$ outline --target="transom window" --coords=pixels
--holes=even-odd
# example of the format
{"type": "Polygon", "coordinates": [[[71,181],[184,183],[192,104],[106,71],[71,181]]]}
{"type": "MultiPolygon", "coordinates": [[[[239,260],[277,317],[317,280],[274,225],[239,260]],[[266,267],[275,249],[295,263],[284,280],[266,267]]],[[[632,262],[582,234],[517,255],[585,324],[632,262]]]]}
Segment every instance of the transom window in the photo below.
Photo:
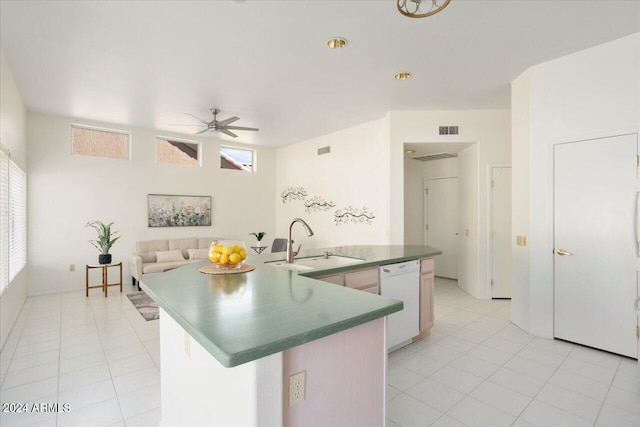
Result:
{"type": "Polygon", "coordinates": [[[200,166],[200,144],[193,142],[182,141],[166,138],[158,137],[156,140],[156,162],[161,163],[194,166],[200,166]]]}
{"type": "Polygon", "coordinates": [[[130,151],[129,147],[130,143],[130,137],[129,133],[122,131],[85,127],[77,125],[72,125],[72,154],[128,160],[130,151]]]}
{"type": "Polygon", "coordinates": [[[220,151],[220,164],[222,169],[242,170],[243,171],[251,172],[255,171],[255,154],[254,150],[244,149],[232,147],[221,146],[220,151]]]}

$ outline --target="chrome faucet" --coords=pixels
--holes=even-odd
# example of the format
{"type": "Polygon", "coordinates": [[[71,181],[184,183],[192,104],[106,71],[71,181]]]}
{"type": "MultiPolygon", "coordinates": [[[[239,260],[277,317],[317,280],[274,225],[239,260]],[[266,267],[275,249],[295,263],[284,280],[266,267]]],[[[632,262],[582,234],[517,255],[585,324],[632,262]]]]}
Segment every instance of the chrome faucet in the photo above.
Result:
{"type": "Polygon", "coordinates": [[[293,263],[294,256],[299,252],[301,245],[298,247],[298,251],[294,252],[292,246],[292,229],[293,225],[297,222],[301,223],[305,230],[308,237],[313,236],[313,232],[307,223],[303,220],[299,218],[295,218],[290,224],[288,237],[287,244],[287,252],[286,263],[293,263]]]}

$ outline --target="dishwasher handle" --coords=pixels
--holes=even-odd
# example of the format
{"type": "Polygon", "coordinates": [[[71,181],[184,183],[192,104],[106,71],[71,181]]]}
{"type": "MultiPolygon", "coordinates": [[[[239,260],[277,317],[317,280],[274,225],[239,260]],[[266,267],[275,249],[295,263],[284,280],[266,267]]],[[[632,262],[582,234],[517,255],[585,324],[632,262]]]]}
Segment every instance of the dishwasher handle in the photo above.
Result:
{"type": "Polygon", "coordinates": [[[420,266],[419,261],[414,261],[400,263],[380,266],[380,272],[386,276],[395,276],[410,273],[419,270],[420,266]]]}

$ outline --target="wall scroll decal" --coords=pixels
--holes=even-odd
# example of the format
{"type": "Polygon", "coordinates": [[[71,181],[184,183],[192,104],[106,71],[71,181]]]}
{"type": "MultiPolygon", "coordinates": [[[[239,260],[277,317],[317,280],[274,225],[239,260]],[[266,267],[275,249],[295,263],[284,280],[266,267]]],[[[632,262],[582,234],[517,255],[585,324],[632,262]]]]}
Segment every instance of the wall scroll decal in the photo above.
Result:
{"type": "Polygon", "coordinates": [[[307,197],[307,191],[302,187],[287,187],[281,194],[283,204],[284,203],[289,202],[295,200],[302,200],[307,197]]]}
{"type": "Polygon", "coordinates": [[[327,201],[323,198],[319,196],[314,196],[313,198],[306,200],[304,204],[306,209],[304,210],[308,213],[326,211],[336,206],[332,201],[327,201]]]}
{"type": "Polygon", "coordinates": [[[335,210],[335,221],[336,225],[342,224],[353,223],[363,223],[368,225],[372,225],[372,220],[376,217],[366,206],[361,209],[351,207],[353,206],[349,206],[342,210],[335,210]]]}

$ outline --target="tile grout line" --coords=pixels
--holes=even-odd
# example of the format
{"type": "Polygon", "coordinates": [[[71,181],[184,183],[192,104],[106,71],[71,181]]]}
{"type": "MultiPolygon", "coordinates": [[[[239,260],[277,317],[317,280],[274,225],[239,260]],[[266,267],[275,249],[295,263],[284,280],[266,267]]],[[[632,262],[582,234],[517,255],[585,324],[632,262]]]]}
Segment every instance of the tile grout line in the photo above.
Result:
{"type": "MultiPolygon", "coordinates": [[[[8,363],[6,372],[2,373],[2,378],[0,378],[0,387],[4,386],[4,382],[7,375],[15,357],[15,354],[19,346],[20,339],[22,338],[22,335],[26,321],[26,320],[30,314],[31,309],[31,305],[27,308],[26,308],[28,301],[31,297],[27,297],[23,305],[20,310],[16,319],[19,319],[25,309],[28,310],[24,312],[25,320],[20,327],[21,328],[19,337],[16,340],[16,344],[11,353],[11,356],[8,363]]],[[[10,332],[0,353],[4,350],[4,348],[9,340],[9,336],[14,332],[14,328],[16,328],[16,322],[12,327],[10,332]]]]}
{"type": "MultiPolygon", "coordinates": [[[[56,395],[56,402],[59,403],[60,397],[60,378],[61,364],[62,342],[62,303],[63,297],[60,297],[60,320],[59,335],[58,358],[58,365],[56,395]]],[[[59,416],[59,411],[55,416],[56,427],[58,426],[59,416]]]]}
{"type": "Polygon", "coordinates": [[[619,370],[623,360],[619,360],[618,365],[611,380],[609,384],[609,386],[600,406],[598,413],[594,422],[594,427],[600,417],[600,416],[608,397],[611,390],[614,382],[619,370]]]}
{"type": "MultiPolygon", "coordinates": [[[[94,308],[90,301],[89,305],[94,321],[97,331],[98,339],[99,337],[100,347],[102,348],[103,354],[105,358],[105,363],[107,367],[109,374],[109,378],[111,382],[111,386],[113,389],[120,414],[121,420],[126,426],[125,420],[120,402],[120,400],[113,381],[113,377],[109,363],[106,356],[106,353],[100,332],[97,327],[98,323],[94,309],[94,308]]],[[[103,401],[108,401],[108,399],[103,401]]],[[[96,403],[101,403],[100,401],[96,403]]],[[[114,422],[110,424],[115,424],[114,422]]]]}

